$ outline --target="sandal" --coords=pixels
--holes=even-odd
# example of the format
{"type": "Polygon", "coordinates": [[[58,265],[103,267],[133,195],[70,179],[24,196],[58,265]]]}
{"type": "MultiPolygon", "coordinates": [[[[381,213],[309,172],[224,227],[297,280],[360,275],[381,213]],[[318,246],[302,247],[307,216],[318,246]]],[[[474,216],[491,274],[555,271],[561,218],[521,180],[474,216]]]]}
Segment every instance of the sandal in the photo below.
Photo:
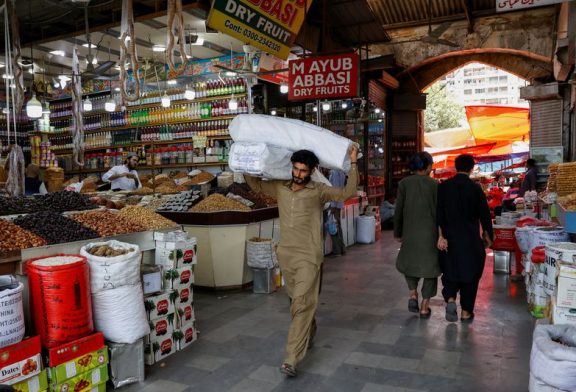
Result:
{"type": "Polygon", "coordinates": [[[279,371],[288,377],[296,377],[297,375],[296,369],[291,365],[287,363],[283,363],[280,368],[279,371]]]}
{"type": "Polygon", "coordinates": [[[410,312],[417,313],[419,312],[419,308],[418,301],[416,298],[410,298],[408,302],[408,309],[410,312]]]}
{"type": "Polygon", "coordinates": [[[419,315],[420,319],[428,319],[430,318],[432,313],[432,309],[430,308],[429,308],[427,313],[420,313],[419,315]]]}
{"type": "Polygon", "coordinates": [[[473,314],[475,313],[471,313],[469,317],[463,318],[465,317],[461,317],[461,319],[460,319],[462,323],[468,323],[473,321],[475,315],[473,314]]]}
{"type": "Polygon", "coordinates": [[[448,302],[446,306],[446,320],[450,322],[454,322],[458,321],[457,306],[455,302],[448,302]]]}

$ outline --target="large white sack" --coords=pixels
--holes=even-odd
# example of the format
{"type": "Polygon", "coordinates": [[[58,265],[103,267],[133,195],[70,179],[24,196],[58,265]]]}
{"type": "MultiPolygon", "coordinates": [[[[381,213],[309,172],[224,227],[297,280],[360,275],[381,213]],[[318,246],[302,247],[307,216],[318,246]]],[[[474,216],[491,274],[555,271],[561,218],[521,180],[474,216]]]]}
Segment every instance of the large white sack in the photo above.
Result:
{"type": "Polygon", "coordinates": [[[92,307],[95,330],[102,332],[107,340],[118,343],[125,343],[130,344],[150,333],[150,330],[144,305],[144,298],[141,284],[127,285],[113,289],[92,293],[92,307]]]}
{"type": "Polygon", "coordinates": [[[81,247],[80,254],[88,260],[90,271],[91,292],[94,293],[104,290],[114,289],[126,285],[132,285],[141,284],[140,269],[141,253],[138,245],[125,243],[114,240],[111,241],[91,243],[81,247]],[[115,249],[132,249],[132,251],[126,254],[114,257],[101,257],[93,255],[88,252],[91,248],[103,245],[107,245],[115,249]]]}
{"type": "Polygon", "coordinates": [[[546,384],[540,380],[535,377],[532,373],[530,373],[529,380],[529,392],[568,392],[553,387],[546,384]]]}
{"type": "Polygon", "coordinates": [[[536,325],[533,336],[533,341],[530,360],[530,372],[538,380],[547,385],[561,390],[572,391],[576,391],[576,326],[559,324],[560,325],[536,325]],[[553,340],[560,340],[563,344],[555,341],[553,340]]]}
{"type": "Polygon", "coordinates": [[[265,178],[287,180],[291,179],[291,163],[290,159],[293,152],[285,148],[265,144],[267,143],[243,142],[234,142],[230,148],[228,165],[233,172],[242,173],[265,178]]]}
{"type": "Polygon", "coordinates": [[[294,151],[305,149],[315,152],[320,161],[320,165],[327,168],[335,168],[348,172],[351,166],[348,151],[353,142],[349,139],[343,137],[323,128],[298,120],[258,114],[242,114],[236,116],[229,125],[229,132],[234,142],[261,142],[294,151]]]}

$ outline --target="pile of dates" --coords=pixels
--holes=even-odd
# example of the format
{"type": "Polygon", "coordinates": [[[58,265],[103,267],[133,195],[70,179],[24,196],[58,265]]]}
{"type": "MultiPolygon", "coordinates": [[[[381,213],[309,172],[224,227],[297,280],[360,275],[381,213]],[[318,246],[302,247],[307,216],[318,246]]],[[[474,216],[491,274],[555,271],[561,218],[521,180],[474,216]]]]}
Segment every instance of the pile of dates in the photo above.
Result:
{"type": "Polygon", "coordinates": [[[6,215],[30,213],[41,211],[51,211],[58,212],[84,210],[98,207],[93,204],[87,196],[75,192],[63,191],[39,195],[27,197],[0,197],[0,215],[6,215]]]}
{"type": "Polygon", "coordinates": [[[89,239],[98,238],[99,236],[97,232],[84,226],[80,223],[57,213],[49,211],[43,211],[37,213],[25,215],[14,219],[13,223],[37,235],[45,240],[49,244],[53,244],[71,242],[89,239]]]}

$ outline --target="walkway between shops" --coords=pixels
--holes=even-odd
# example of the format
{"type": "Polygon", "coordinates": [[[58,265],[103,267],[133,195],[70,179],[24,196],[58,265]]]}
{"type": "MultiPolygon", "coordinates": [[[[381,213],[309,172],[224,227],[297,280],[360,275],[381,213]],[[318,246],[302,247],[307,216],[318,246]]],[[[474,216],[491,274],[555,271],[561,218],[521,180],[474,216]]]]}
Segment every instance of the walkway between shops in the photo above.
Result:
{"type": "Polygon", "coordinates": [[[199,340],[187,349],[168,358],[164,363],[147,369],[147,379],[144,384],[125,387],[120,391],[165,392],[196,391],[200,392],[337,391],[347,392],[438,391],[527,391],[530,347],[534,322],[527,311],[523,283],[509,283],[507,276],[492,274],[492,264],[488,263],[480,287],[475,320],[472,324],[449,323],[444,320],[444,305],[440,295],[432,300],[433,313],[430,320],[420,320],[418,316],[407,311],[407,291],[404,280],[394,267],[398,245],[392,238],[392,232],[384,231],[382,240],[372,245],[357,245],[349,248],[346,256],[325,260],[323,285],[318,314],[318,332],[315,345],[300,368],[296,379],[286,379],[279,372],[289,320],[288,300],[283,290],[270,295],[254,294],[249,291],[221,293],[195,294],[196,315],[201,333],[199,340]]]}

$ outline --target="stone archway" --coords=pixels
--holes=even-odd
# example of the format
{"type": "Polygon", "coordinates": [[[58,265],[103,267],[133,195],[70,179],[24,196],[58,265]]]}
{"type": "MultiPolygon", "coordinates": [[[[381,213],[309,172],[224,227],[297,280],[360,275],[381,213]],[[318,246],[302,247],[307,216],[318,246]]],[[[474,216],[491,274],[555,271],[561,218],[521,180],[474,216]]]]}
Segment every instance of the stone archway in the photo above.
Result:
{"type": "Polygon", "coordinates": [[[539,80],[544,81],[553,79],[553,68],[552,61],[544,56],[518,50],[489,48],[491,49],[472,49],[445,53],[435,57],[429,58],[409,68],[397,75],[401,90],[413,93],[421,92],[445,75],[471,62],[478,62],[493,66],[527,80],[532,81],[539,80]]]}

